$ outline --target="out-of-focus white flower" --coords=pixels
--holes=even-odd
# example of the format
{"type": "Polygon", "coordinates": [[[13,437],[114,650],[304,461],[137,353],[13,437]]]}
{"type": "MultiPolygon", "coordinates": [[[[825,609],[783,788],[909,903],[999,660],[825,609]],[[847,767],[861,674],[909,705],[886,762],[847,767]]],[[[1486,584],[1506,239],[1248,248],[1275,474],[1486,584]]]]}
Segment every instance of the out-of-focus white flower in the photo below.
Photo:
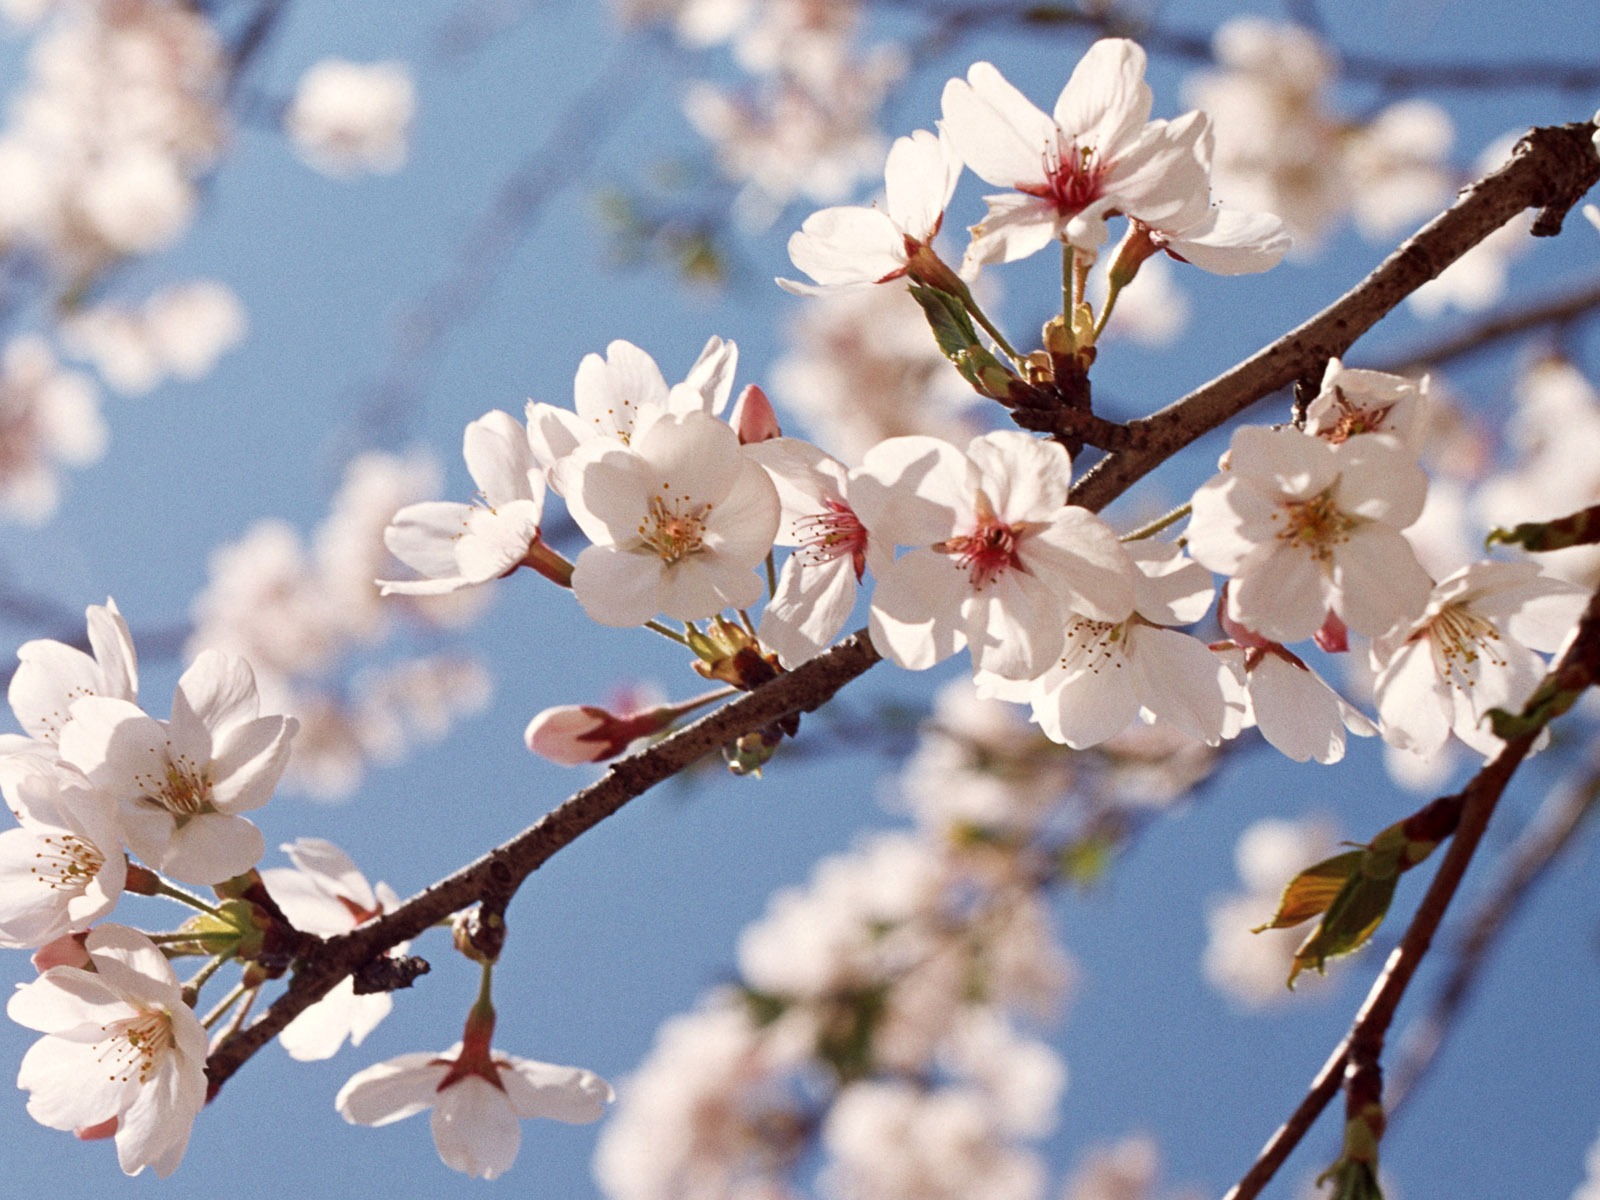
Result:
{"type": "Polygon", "coordinates": [[[104,606],[90,605],[86,611],[88,637],[93,656],[53,639],[37,639],[24,643],[17,651],[19,663],[9,686],[8,700],[19,723],[32,739],[53,747],[75,701],[86,696],[104,696],[136,703],[138,679],[136,652],[127,625],[114,601],[109,596],[104,606]]]}
{"type": "MultiPolygon", "coordinates": [[[[1511,265],[1532,248],[1531,228],[1534,218],[1532,212],[1524,211],[1516,215],[1475,245],[1440,274],[1408,295],[1408,304],[1422,318],[1438,317],[1451,307],[1463,312],[1483,311],[1498,301],[1505,291],[1511,265]]],[[[1477,158],[1475,168],[1480,176],[1501,168],[1509,159],[1523,132],[1515,131],[1491,142],[1477,158]]]]}
{"type": "Polygon", "coordinates": [[[1438,753],[1451,733],[1489,758],[1503,745],[1487,726],[1486,717],[1491,708],[1517,711],[1545,675],[1545,662],[1535,651],[1554,652],[1571,632],[1588,599],[1585,590],[1542,574],[1536,563],[1475,562],[1437,585],[1421,618],[1374,642],[1371,652],[1378,671],[1374,692],[1386,740],[1426,758],[1438,753]]]}
{"type": "Polygon", "coordinates": [[[539,1062],[492,1051],[486,1043],[470,1052],[460,1042],[441,1054],[419,1053],[403,1055],[358,1072],[340,1089],[335,1102],[340,1113],[352,1124],[380,1126],[432,1109],[431,1126],[437,1150],[446,1165],[476,1178],[494,1179],[511,1167],[520,1148],[520,1119],[547,1118],[572,1124],[597,1121],[614,1095],[608,1083],[588,1070],[539,1062]]]}
{"type": "Polygon", "coordinates": [[[780,278],[779,285],[796,294],[815,294],[824,289],[868,286],[918,274],[913,257],[929,248],[939,229],[962,168],[946,134],[920,130],[894,141],[885,168],[885,207],[834,207],[815,212],[789,240],[788,249],[792,262],[815,281],[814,286],[780,278]]]}
{"type": "MultiPolygon", "coordinates": [[[[1585,1156],[1586,1177],[1569,1200],[1600,1200],[1600,1137],[1589,1148],[1585,1156]]],[[[1597,154],[1600,154],[1600,133],[1597,133],[1597,154]]],[[[1597,114],[1597,121],[1600,121],[1600,114],[1597,114]]]]}
{"type": "Polygon", "coordinates": [[[60,756],[120,806],[119,825],[124,843],[151,867],[185,882],[210,885],[254,867],[265,846],[259,829],[239,814],[266,804],[285,767],[297,722],[284,716],[258,716],[259,704],[253,675],[247,662],[207,650],[180,677],[169,722],[158,721],[127,700],[93,695],[77,701],[60,733],[60,756]]]}
{"type": "Polygon", "coordinates": [[[972,439],[965,451],[934,438],[910,437],[887,440],[869,452],[852,484],[851,502],[867,527],[886,542],[914,548],[883,570],[873,597],[870,626],[875,646],[907,669],[926,669],[967,645],[975,668],[1011,679],[1033,679],[1059,652],[1068,611],[1100,620],[1123,621],[1133,609],[1135,571],[1126,551],[1098,516],[1066,503],[1072,464],[1060,447],[1016,431],[1003,431],[972,439]]]}
{"type": "Polygon", "coordinates": [[[772,371],[773,393],[789,412],[795,412],[820,445],[848,464],[856,465],[871,448],[890,437],[921,434],[963,444],[980,431],[970,415],[980,399],[952,368],[933,340],[921,308],[903,288],[876,288],[830,294],[809,302],[790,326],[791,345],[772,371]]]}
{"type": "Polygon", "coordinates": [[[1203,219],[1209,207],[1209,184],[1200,144],[1207,135],[1205,116],[1195,112],[1173,121],[1149,121],[1153,95],[1144,80],[1145,51],[1127,39],[1105,39],[1095,43],[1074,70],[1049,116],[1037,109],[989,63],[974,64],[965,80],[950,80],[943,93],[943,126],[961,159],[983,180],[1015,191],[988,198],[989,213],[974,230],[967,256],[969,264],[1013,261],[1036,252],[1057,238],[1093,255],[1107,237],[1106,218],[1115,212],[1159,229],[1185,229],[1203,219]]]}
{"type": "Polygon", "coordinates": [[[58,505],[60,487],[55,463],[83,466],[95,461],[104,453],[108,433],[101,418],[96,390],[84,375],[60,368],[46,341],[33,335],[10,340],[0,361],[0,508],[17,520],[37,526],[53,515],[58,505]]]}
{"type": "Polygon", "coordinates": [[[407,156],[407,140],[415,106],[415,92],[409,68],[402,62],[359,63],[331,58],[315,63],[301,78],[285,117],[285,126],[300,156],[318,170],[336,177],[352,177],[367,173],[391,173],[403,167],[407,156]]]}
{"type": "Polygon", "coordinates": [[[246,315],[233,291],[217,281],[199,280],[161,290],[137,308],[105,304],[70,316],[62,325],[63,342],[74,355],[90,360],[111,387],[126,394],[143,394],[170,377],[194,381],[209,373],[222,354],[239,343],[246,331],[246,315]]]}
{"type": "MultiPolygon", "coordinates": [[[[1291,998],[1286,984],[1296,948],[1305,938],[1303,928],[1267,929],[1258,934],[1250,931],[1271,920],[1284,887],[1297,873],[1335,852],[1335,837],[1330,827],[1318,817],[1298,820],[1268,819],[1255,822],[1242,833],[1235,849],[1235,862],[1245,892],[1214,900],[1207,915],[1209,937],[1202,960],[1206,978],[1230,999],[1255,1009],[1291,998]]],[[[1299,977],[1300,990],[1321,976],[1308,972],[1299,977]]]]}
{"type": "Polygon", "coordinates": [[[1380,241],[1404,230],[1448,204],[1456,185],[1446,161],[1454,136],[1451,120],[1445,110],[1430,101],[1414,99],[1391,104],[1370,121],[1345,134],[1340,169],[1348,184],[1349,204],[1358,227],[1367,238],[1380,241]]]}
{"type": "Polygon", "coordinates": [[[207,1036],[197,1017],[183,1000],[180,984],[160,950],[142,933],[107,923],[91,930],[85,944],[94,969],[54,966],[13,994],[6,1008],[11,1019],[45,1035],[24,1055],[18,1085],[29,1092],[28,1114],[50,1128],[88,1131],[114,1123],[119,1164],[131,1176],[150,1166],[164,1179],[177,1168],[186,1149],[193,1123],[205,1101],[207,1036]]]}
{"type": "Polygon", "coordinates": [[[1151,1200],[1159,1166],[1159,1157],[1156,1145],[1149,1137],[1128,1137],[1110,1146],[1096,1146],[1091,1148],[1067,1183],[1061,1200],[1151,1200]]]}
{"type": "MultiPolygon", "coordinates": [[[[372,885],[341,849],[322,839],[303,838],[281,847],[294,864],[294,868],[272,868],[260,872],[267,890],[297,930],[325,937],[344,933],[398,905],[400,899],[386,883],[372,885]]],[[[355,994],[353,978],[347,977],[322,999],[302,1012],[279,1033],[279,1042],[294,1060],[315,1061],[334,1056],[347,1039],[357,1047],[393,1008],[390,993],[355,994]]],[[[390,953],[403,954],[407,946],[401,943],[390,953]]]]}
{"type": "Polygon", "coordinates": [[[579,554],[572,579],[574,593],[590,616],[606,625],[635,626],[662,613],[685,622],[752,605],[761,593],[761,580],[753,573],[772,547],[781,512],[776,490],[766,472],[745,454],[731,428],[704,412],[675,413],[657,409],[640,420],[627,447],[603,438],[591,441],[560,461],[552,472],[575,520],[593,544],[579,554]]]}
{"type": "Polygon", "coordinates": [[[1333,610],[1356,632],[1376,637],[1420,612],[1432,585],[1400,531],[1417,519],[1425,499],[1428,479],[1409,452],[1385,437],[1356,437],[1336,446],[1295,429],[1242,428],[1234,432],[1227,468],[1196,491],[1188,536],[1190,554],[1210,569],[1234,577],[1228,596],[1230,618],[1271,640],[1288,644],[1310,637],[1333,610]]]}
{"type": "Polygon", "coordinates": [[[97,235],[113,251],[120,254],[147,254],[172,245],[191,222],[197,199],[192,185],[171,157],[155,149],[133,147],[117,151],[84,175],[78,199],[83,214],[97,235]]]}

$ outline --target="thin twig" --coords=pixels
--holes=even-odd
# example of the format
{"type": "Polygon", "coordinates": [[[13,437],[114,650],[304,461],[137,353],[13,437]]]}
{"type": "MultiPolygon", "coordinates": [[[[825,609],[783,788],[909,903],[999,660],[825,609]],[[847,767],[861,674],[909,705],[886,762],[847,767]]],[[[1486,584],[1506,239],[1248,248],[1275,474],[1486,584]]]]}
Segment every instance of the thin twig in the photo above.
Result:
{"type": "Polygon", "coordinates": [[[1372,365],[1373,369],[1395,374],[1413,374],[1442,363],[1466,357],[1495,348],[1503,340],[1549,326],[1562,327],[1582,318],[1591,318],[1600,312],[1600,282],[1591,282],[1581,287],[1568,287],[1557,293],[1513,310],[1492,314],[1438,340],[1386,358],[1372,365]]]}

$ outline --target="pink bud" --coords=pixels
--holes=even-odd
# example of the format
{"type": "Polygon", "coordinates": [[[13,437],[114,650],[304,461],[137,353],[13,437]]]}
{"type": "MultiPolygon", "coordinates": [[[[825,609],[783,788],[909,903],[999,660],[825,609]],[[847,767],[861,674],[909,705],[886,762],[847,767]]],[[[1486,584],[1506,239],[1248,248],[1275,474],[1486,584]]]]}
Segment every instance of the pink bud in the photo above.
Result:
{"type": "Polygon", "coordinates": [[[1323,624],[1314,635],[1315,644],[1326,653],[1344,653],[1349,651],[1348,630],[1345,624],[1337,614],[1330,610],[1323,624]]]}
{"type": "Polygon", "coordinates": [[[92,969],[92,961],[83,944],[88,931],[60,936],[39,948],[32,957],[31,961],[36,970],[41,973],[56,966],[68,966],[83,969],[92,969]]]}
{"type": "Polygon", "coordinates": [[[729,422],[737,433],[741,444],[752,444],[780,437],[782,433],[777,416],[768,398],[759,386],[752,384],[745,387],[737,400],[729,422]]]}
{"type": "Polygon", "coordinates": [[[636,739],[665,728],[671,722],[673,710],[653,710],[644,714],[621,717],[595,705],[567,705],[546,709],[535,716],[526,728],[524,738],[530,751],[559,764],[568,766],[607,760],[620,754],[636,739]]]}

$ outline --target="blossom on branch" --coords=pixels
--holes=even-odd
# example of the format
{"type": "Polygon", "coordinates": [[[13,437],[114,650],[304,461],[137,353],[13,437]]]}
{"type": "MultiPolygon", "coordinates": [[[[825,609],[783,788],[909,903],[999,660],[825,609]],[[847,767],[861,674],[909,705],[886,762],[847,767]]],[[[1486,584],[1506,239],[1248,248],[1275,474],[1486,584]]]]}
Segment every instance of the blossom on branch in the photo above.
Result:
{"type": "Polygon", "coordinates": [[[87,696],[103,696],[136,703],[138,678],[136,653],[127,625],[114,601],[109,596],[104,606],[92,605],[86,609],[87,631],[92,655],[53,639],[37,639],[24,643],[17,651],[19,663],[9,685],[8,700],[19,723],[40,749],[54,746],[73,702],[87,696]]]}

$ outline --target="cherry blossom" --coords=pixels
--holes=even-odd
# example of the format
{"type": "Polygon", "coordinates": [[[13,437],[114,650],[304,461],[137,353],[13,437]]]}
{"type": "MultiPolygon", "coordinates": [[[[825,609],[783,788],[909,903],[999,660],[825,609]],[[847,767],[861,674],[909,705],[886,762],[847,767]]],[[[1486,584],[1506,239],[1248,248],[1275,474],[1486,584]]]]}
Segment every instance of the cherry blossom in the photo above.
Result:
{"type": "Polygon", "coordinates": [[[40,946],[65,933],[84,930],[113,909],[123,889],[127,862],[118,839],[114,805],[68,766],[35,754],[17,753],[0,756],[0,789],[21,827],[0,834],[0,946],[40,946]]]}
{"type": "Polygon", "coordinates": [[[163,1179],[177,1168],[187,1146],[192,1125],[205,1100],[207,1034],[184,1000],[179,982],[159,949],[140,933],[117,925],[101,925],[90,932],[85,944],[94,969],[53,966],[32,983],[21,985],[6,1006],[11,1020],[45,1035],[24,1055],[18,1085],[29,1092],[28,1113],[50,1128],[85,1131],[114,1125],[119,1164],[130,1176],[150,1165],[163,1179]]]}
{"type": "Polygon", "coordinates": [[[1451,733],[1487,757],[1497,753],[1502,743],[1489,729],[1485,715],[1493,708],[1517,710],[1545,675],[1545,663],[1536,651],[1554,652],[1571,631],[1588,598],[1584,590],[1541,573],[1539,566],[1528,562],[1478,562],[1438,583],[1421,618],[1376,641],[1371,649],[1378,672],[1374,692],[1386,741],[1428,759],[1441,749],[1451,733]]]}
{"type": "Polygon", "coordinates": [[[1242,718],[1242,728],[1256,727],[1267,742],[1293,761],[1331,764],[1344,758],[1347,731],[1361,737],[1375,735],[1376,727],[1295,654],[1276,643],[1246,644],[1242,649],[1224,649],[1222,653],[1244,685],[1248,703],[1242,718]]]}
{"type": "Polygon", "coordinates": [[[1431,406],[1428,377],[1417,380],[1378,371],[1346,368],[1338,358],[1329,359],[1319,391],[1306,410],[1305,431],[1336,445],[1361,434],[1391,434],[1414,455],[1421,453],[1428,428],[1431,406]]]}
{"type": "Polygon", "coordinates": [[[83,772],[93,787],[119,804],[119,825],[124,843],[149,866],[185,882],[208,885],[221,882],[254,866],[265,848],[260,830],[239,814],[265,805],[285,768],[298,721],[281,715],[258,716],[259,703],[253,674],[246,661],[209,650],[202,653],[178,681],[169,722],[153,719],[130,701],[94,695],[77,701],[61,734],[61,759],[83,772]]]}
{"type": "Polygon", "coordinates": [[[100,414],[97,390],[86,375],[60,367],[48,343],[41,337],[26,335],[9,340],[0,359],[0,510],[21,522],[38,526],[58,509],[61,487],[55,464],[82,466],[98,460],[104,452],[109,435],[100,414]]]}
{"type": "Polygon", "coordinates": [[[609,626],[639,625],[660,613],[685,622],[755,603],[762,585],[754,570],[769,553],[781,519],[778,495],[766,472],[745,454],[731,428],[704,412],[671,413],[659,409],[641,418],[628,445],[596,438],[562,460],[552,472],[576,522],[593,543],[578,556],[572,580],[575,595],[592,618],[609,626]]]}
{"type": "Polygon", "coordinates": [[[1196,491],[1188,534],[1189,552],[1207,568],[1234,577],[1228,595],[1230,617],[1272,641],[1290,644],[1312,636],[1332,609],[1357,633],[1375,637],[1421,612],[1432,584],[1400,530],[1418,519],[1426,496],[1427,478],[1409,453],[1386,437],[1356,437],[1336,446],[1295,429],[1247,427],[1235,431],[1225,469],[1196,491]]]}
{"type": "Polygon", "coordinates": [[[885,167],[885,207],[834,207],[815,212],[789,240],[788,248],[793,264],[812,278],[815,285],[779,278],[778,284],[794,294],[809,295],[830,289],[868,286],[909,276],[938,284],[949,272],[945,269],[939,279],[927,277],[939,260],[930,251],[962,169],[947,135],[920,130],[894,141],[885,167]]]}
{"type": "Polygon", "coordinates": [[[892,560],[892,551],[872,538],[848,501],[849,472],[842,464],[807,442],[781,437],[758,445],[747,452],[766,469],[777,489],[783,511],[776,544],[797,547],[785,561],[758,630],[761,641],[791,667],[827,648],[843,627],[855,605],[857,588],[869,566],[878,578],[892,560]]]}
{"type": "MultiPolygon", "coordinates": [[[[712,335],[683,382],[669,388],[654,358],[632,343],[618,339],[608,344],[605,357],[592,353],[583,358],[574,379],[574,410],[530,401],[526,411],[529,441],[535,461],[547,471],[580,446],[598,438],[628,445],[637,425],[647,414],[701,412],[719,416],[730,397],[738,356],[736,343],[712,335]]],[[[563,495],[558,477],[551,476],[552,489],[563,495]]]]}
{"type": "Polygon", "coordinates": [[[92,605],[86,611],[88,637],[92,655],[52,639],[37,639],[24,643],[17,651],[19,664],[9,684],[8,699],[16,718],[28,735],[44,745],[54,746],[73,702],[87,696],[102,696],[135,703],[138,680],[136,652],[127,625],[114,601],[109,596],[104,606],[92,605]]]}
{"type": "Polygon", "coordinates": [[[441,1158],[447,1166],[477,1178],[493,1179],[512,1167],[520,1147],[520,1119],[547,1118],[568,1123],[588,1123],[597,1120],[614,1096],[609,1084],[588,1070],[539,1062],[492,1051],[485,1036],[480,1046],[458,1043],[440,1054],[416,1053],[403,1055],[358,1072],[340,1090],[334,1103],[349,1123],[380,1127],[431,1108],[432,1133],[441,1158]]]}
{"type": "Polygon", "coordinates": [[[1135,572],[1130,558],[1108,527],[1089,511],[1065,504],[1072,467],[1062,448],[1016,431],[1001,431],[973,439],[965,452],[946,442],[918,436],[890,439],[869,452],[851,486],[851,501],[863,524],[885,541],[914,548],[883,569],[873,597],[870,627],[875,647],[907,669],[924,669],[969,645],[975,669],[1014,679],[1035,678],[1060,651],[1068,611],[1118,623],[1133,611],[1135,572]]]}
{"type": "MultiPolygon", "coordinates": [[[[334,844],[317,838],[303,838],[281,847],[294,864],[293,869],[274,868],[261,871],[264,886],[298,930],[324,937],[339,935],[397,906],[400,899],[386,883],[371,885],[351,859],[334,844]]],[[[301,1013],[279,1033],[279,1041],[289,1055],[298,1061],[316,1061],[334,1056],[347,1039],[356,1047],[387,1016],[394,1004],[390,993],[355,994],[353,979],[347,976],[329,994],[301,1013]]],[[[392,953],[403,954],[407,944],[401,943],[392,953]]]]}
{"type": "Polygon", "coordinates": [[[980,265],[1023,258],[1058,238],[1093,256],[1107,236],[1105,219],[1117,212],[1159,229],[1187,229],[1204,219],[1210,203],[1207,172],[1199,147],[1209,128],[1204,115],[1194,111],[1173,122],[1149,122],[1153,96],[1143,78],[1146,60],[1143,49],[1123,38],[1097,41],[1077,66],[1049,116],[1037,109],[988,62],[974,64],[965,80],[950,80],[943,93],[943,126],[960,158],[987,182],[1016,190],[988,198],[989,214],[974,230],[967,262],[980,265]]]}
{"type": "Polygon", "coordinates": [[[463,452],[470,474],[478,487],[483,503],[429,502],[410,505],[397,512],[384,537],[394,555],[424,576],[414,581],[378,580],[383,594],[434,595],[484,583],[513,571],[526,560],[538,537],[544,497],[544,477],[534,463],[526,429],[510,415],[496,409],[466,426],[463,452]]]}
{"type": "Polygon", "coordinates": [[[414,86],[408,68],[401,62],[358,63],[330,57],[313,65],[301,78],[283,121],[297,152],[309,164],[328,175],[347,178],[366,173],[392,173],[404,165],[407,155],[407,135],[415,107],[414,86]]]}

